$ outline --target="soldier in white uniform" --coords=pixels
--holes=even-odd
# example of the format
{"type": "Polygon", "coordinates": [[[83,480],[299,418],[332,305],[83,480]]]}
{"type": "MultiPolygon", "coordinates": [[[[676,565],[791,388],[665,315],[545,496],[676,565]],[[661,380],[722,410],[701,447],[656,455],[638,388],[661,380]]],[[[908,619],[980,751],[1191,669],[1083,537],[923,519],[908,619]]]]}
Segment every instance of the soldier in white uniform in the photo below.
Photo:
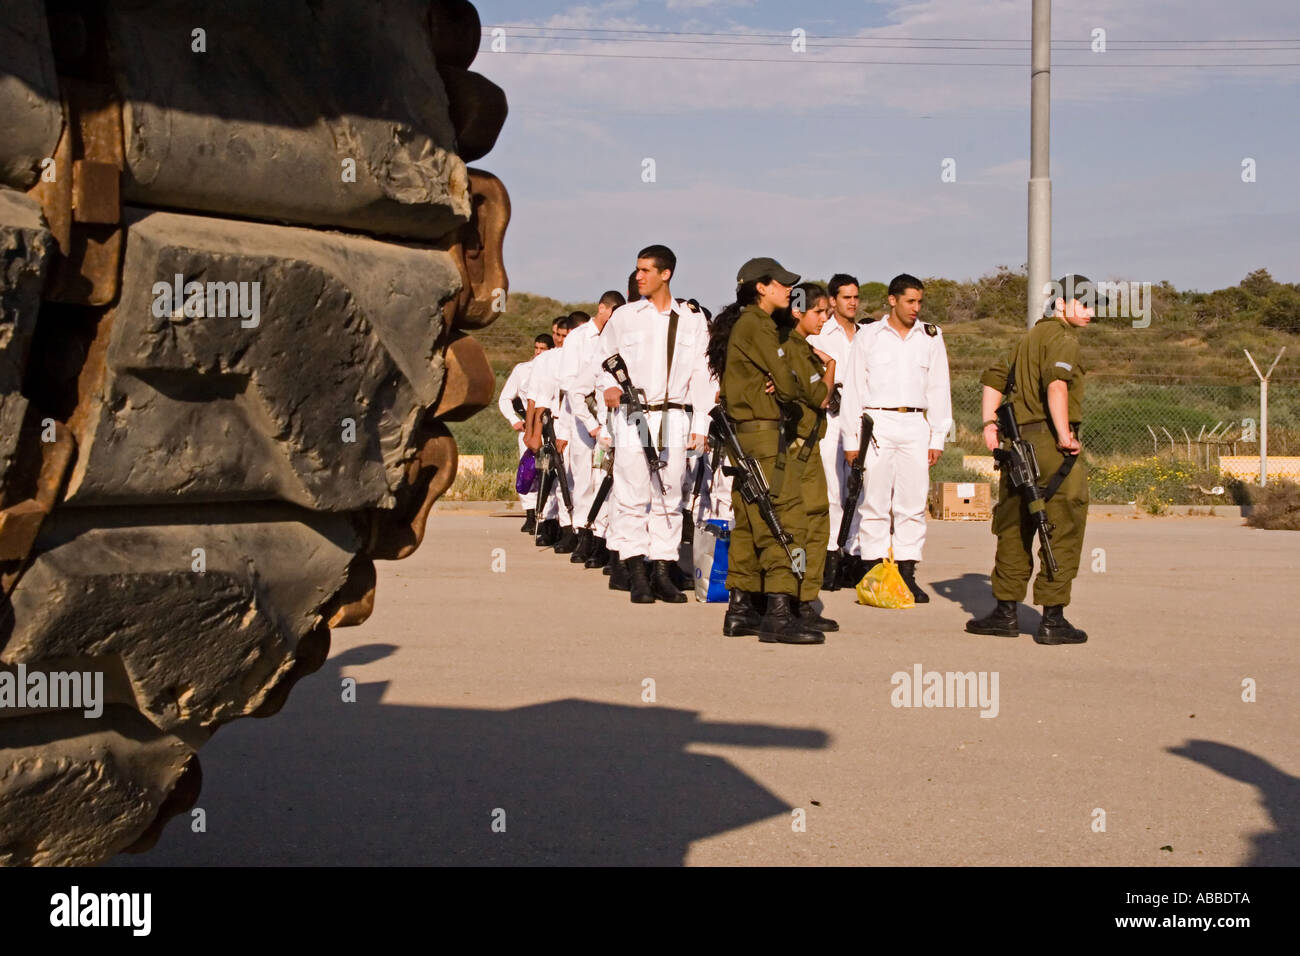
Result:
{"type": "Polygon", "coordinates": [[[859,329],[850,352],[842,404],[845,457],[850,464],[857,454],[862,412],[866,410],[874,419],[874,439],[867,452],[864,493],[858,511],[857,553],[865,560],[864,572],[888,555],[891,543],[890,528],[893,524],[893,554],[903,578],[919,604],[930,600],[915,581],[915,566],[922,556],[926,525],[925,511],[930,468],[939,460],[952,419],[948,363],[942,334],[936,325],[918,322],[924,290],[920,280],[904,273],[891,281],[889,288],[889,315],[859,329]]]}
{"type": "MultiPolygon", "coordinates": [[[[561,316],[552,321],[552,333],[556,347],[535,359],[524,392],[526,412],[525,444],[535,452],[540,449],[542,440],[540,410],[547,407],[555,419],[557,449],[563,454],[567,442],[558,413],[560,404],[559,366],[563,351],[562,347],[568,332],[568,316],[561,316]]],[[[561,498],[558,489],[553,489],[546,502],[537,502],[538,522],[537,545],[551,548],[560,542],[564,528],[569,526],[569,516],[561,506],[561,498]]]]}
{"type": "MultiPolygon", "coordinates": [[[[837,590],[840,586],[839,578],[842,559],[837,544],[843,509],[844,486],[848,476],[848,465],[844,456],[845,447],[840,424],[843,397],[842,388],[838,400],[833,396],[826,420],[826,434],[818,445],[826,478],[829,509],[829,525],[830,533],[822,586],[822,590],[837,590]]],[[[809,345],[835,359],[837,387],[841,382],[848,366],[849,353],[858,329],[859,283],[855,277],[842,273],[832,276],[827,286],[833,309],[832,320],[825,323],[821,332],[808,338],[809,345]]]]}
{"type": "Polygon", "coordinates": [[[708,331],[703,314],[673,300],[669,286],[677,259],[667,247],[653,244],[637,254],[636,285],[642,299],[616,309],[598,339],[601,361],[615,353],[623,357],[633,386],[645,393],[646,422],[630,421],[626,406],[620,406],[622,393],[613,377],[602,371],[603,403],[614,411],[614,499],[608,535],[608,547],[620,560],[611,573],[611,589],[626,583],[634,603],[653,603],[655,599],[682,604],[687,599],[674,582],[669,566],[678,560],[681,539],[686,450],[706,448],[709,406],[713,395],[706,354],[708,331]],[[652,477],[642,443],[641,433],[646,433],[664,466],[652,477]]]}
{"type": "MultiPolygon", "coordinates": [[[[524,438],[526,407],[526,400],[523,396],[533,361],[537,356],[553,347],[553,338],[543,332],[534,339],[532,359],[518,364],[511,371],[502,387],[498,400],[498,409],[516,433],[519,455],[523,455],[525,448],[524,438]],[[523,411],[522,416],[514,406],[517,399],[523,411]]],[[[525,521],[520,530],[526,534],[535,534],[535,513],[536,491],[519,494],[520,502],[526,513],[525,521]]]]}
{"type": "MultiPolygon", "coordinates": [[[[603,547],[607,507],[602,507],[590,529],[585,525],[603,473],[595,470],[594,461],[599,442],[605,431],[602,420],[605,416],[603,396],[598,401],[596,381],[599,373],[597,340],[614,309],[626,301],[619,292],[606,292],[598,303],[594,320],[581,322],[569,334],[561,361],[560,382],[566,396],[564,406],[567,428],[570,438],[567,456],[567,466],[574,506],[574,521],[577,537],[570,559],[572,563],[583,563],[600,549],[595,542],[598,537],[603,547]]],[[[585,317],[587,313],[575,313],[569,317],[572,323],[575,315],[585,317]]]]}

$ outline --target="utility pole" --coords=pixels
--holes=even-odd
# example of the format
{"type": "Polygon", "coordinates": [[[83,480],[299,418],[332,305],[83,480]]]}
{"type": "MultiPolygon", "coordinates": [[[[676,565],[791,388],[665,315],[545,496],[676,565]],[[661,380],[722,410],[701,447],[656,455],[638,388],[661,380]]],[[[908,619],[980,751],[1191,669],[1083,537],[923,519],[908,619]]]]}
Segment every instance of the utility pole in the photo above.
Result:
{"type": "Polygon", "coordinates": [[[1268,418],[1268,390],[1269,378],[1276,367],[1286,349],[1285,345],[1280,351],[1266,373],[1261,373],[1258,366],[1248,350],[1243,349],[1252,367],[1260,380],[1260,421],[1259,425],[1260,467],[1260,486],[1267,486],[1267,440],[1268,418]]]}
{"type": "Polygon", "coordinates": [[[1047,285],[1051,280],[1050,86],[1051,32],[1051,0],[1032,0],[1031,124],[1031,166],[1028,187],[1028,287],[1027,323],[1030,328],[1042,317],[1047,285]]]}

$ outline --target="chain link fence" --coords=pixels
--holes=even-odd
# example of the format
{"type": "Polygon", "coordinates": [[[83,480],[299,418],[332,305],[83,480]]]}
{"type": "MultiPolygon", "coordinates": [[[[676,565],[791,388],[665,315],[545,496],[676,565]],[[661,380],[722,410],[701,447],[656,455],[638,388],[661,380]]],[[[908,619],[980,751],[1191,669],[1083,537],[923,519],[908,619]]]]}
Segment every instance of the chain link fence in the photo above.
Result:
{"type": "MultiPolygon", "coordinates": [[[[1163,475],[1167,500],[1197,503],[1214,499],[1194,491],[1197,486],[1209,487],[1235,479],[1248,484],[1257,483],[1260,448],[1259,381],[1190,381],[1158,376],[1113,376],[1088,374],[1081,439],[1090,464],[1116,475],[1114,494],[1109,494],[1099,472],[1093,500],[1131,499],[1138,483],[1146,490],[1163,475]]],[[[1270,382],[1268,442],[1269,478],[1300,477],[1300,379],[1275,379],[1270,382]]],[[[960,466],[964,455],[986,456],[981,434],[981,386],[976,375],[954,374],[952,389],[955,425],[943,463],[932,476],[935,481],[967,479],[973,476],[960,466]]],[[[450,425],[461,455],[482,455],[484,475],[514,473],[518,458],[515,435],[493,404],[465,422],[450,425]]],[[[498,392],[505,378],[498,374],[498,392]]]]}
{"type": "MultiPolygon", "coordinates": [[[[1090,458],[1107,461],[1162,456],[1186,460],[1203,467],[1214,468],[1224,456],[1258,456],[1260,452],[1260,390],[1258,381],[1178,381],[1166,377],[1112,376],[1089,374],[1086,379],[1082,440],[1090,458]]],[[[1268,457],[1300,456],[1300,381],[1283,380],[1270,382],[1268,457]]],[[[977,377],[954,377],[952,391],[958,443],[974,452],[980,447],[981,387],[977,377]]]]}

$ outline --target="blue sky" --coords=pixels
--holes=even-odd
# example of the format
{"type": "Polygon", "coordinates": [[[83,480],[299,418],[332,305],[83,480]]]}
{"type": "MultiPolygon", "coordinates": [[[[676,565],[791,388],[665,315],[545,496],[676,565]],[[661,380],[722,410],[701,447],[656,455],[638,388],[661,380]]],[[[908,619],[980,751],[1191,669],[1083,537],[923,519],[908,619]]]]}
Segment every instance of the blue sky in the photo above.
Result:
{"type": "MultiPolygon", "coordinates": [[[[795,3],[700,0],[619,0],[581,5],[517,0],[476,0],[486,35],[474,68],[505,88],[512,113],[494,151],[474,164],[500,175],[511,193],[513,214],[505,251],[512,288],[569,300],[592,299],[607,287],[622,288],[640,246],[663,241],[680,257],[674,292],[716,306],[729,301],[737,268],[747,257],[771,255],[796,272],[822,278],[841,270],[884,281],[898,272],[968,278],[1026,261],[1030,0],[811,0],[795,3]],[[795,28],[807,31],[807,51],[794,53],[787,38],[795,28]],[[503,28],[506,52],[492,52],[488,29],[503,28]],[[958,181],[941,182],[941,164],[953,158],[958,181]],[[644,159],[655,160],[655,183],[641,181],[644,159]],[[961,66],[969,62],[1013,64],[1008,67],[961,66]]],[[[1265,68],[1260,63],[1300,63],[1300,5],[1290,0],[1143,0],[1056,0],[1053,13],[1053,271],[1208,289],[1229,285],[1261,265],[1283,281],[1300,281],[1300,66],[1265,68]],[[1106,52],[1088,49],[1094,28],[1106,29],[1106,52]],[[1242,183],[1241,162],[1255,159],[1257,181],[1242,183]]]]}

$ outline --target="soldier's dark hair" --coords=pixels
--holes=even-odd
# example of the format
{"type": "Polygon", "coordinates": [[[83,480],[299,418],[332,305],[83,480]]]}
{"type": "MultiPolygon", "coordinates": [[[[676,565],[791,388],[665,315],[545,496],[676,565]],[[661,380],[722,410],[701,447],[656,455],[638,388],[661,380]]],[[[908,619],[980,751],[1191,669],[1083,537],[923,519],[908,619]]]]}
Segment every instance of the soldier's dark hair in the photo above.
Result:
{"type": "Polygon", "coordinates": [[[611,311],[620,307],[628,302],[623,294],[615,290],[608,290],[599,298],[598,305],[606,305],[611,311]]]}
{"type": "Polygon", "coordinates": [[[574,310],[567,318],[567,323],[566,327],[571,331],[591,320],[591,316],[587,312],[580,310],[574,310]]]}
{"type": "Polygon", "coordinates": [[[817,283],[809,282],[804,282],[795,287],[791,297],[792,309],[801,292],[805,307],[800,312],[810,311],[816,304],[820,300],[829,298],[827,291],[817,283]]]}
{"type": "Polygon", "coordinates": [[[759,283],[768,284],[772,281],[770,276],[763,276],[758,279],[742,283],[737,287],[736,301],[720,310],[711,323],[707,350],[709,366],[720,383],[724,375],[729,340],[732,330],[742,311],[747,307],[757,303],[758,299],[757,287],[759,283]]]}
{"type": "Polygon", "coordinates": [[[637,255],[637,259],[652,259],[657,270],[670,270],[675,274],[677,260],[675,254],[666,246],[659,244],[653,244],[642,249],[637,255]]]}
{"type": "Polygon", "coordinates": [[[901,296],[909,289],[914,289],[924,292],[924,285],[920,280],[909,274],[900,274],[890,281],[888,288],[888,295],[893,296],[901,296]]]}
{"type": "Polygon", "coordinates": [[[551,323],[552,329],[555,329],[565,327],[568,317],[567,315],[562,315],[554,318],[551,323]]]}
{"type": "Polygon", "coordinates": [[[534,344],[544,344],[548,350],[554,348],[554,341],[551,335],[544,333],[537,335],[534,339],[534,344]]]}
{"type": "Polygon", "coordinates": [[[633,270],[628,279],[628,285],[627,302],[634,302],[639,301],[641,297],[637,288],[636,279],[636,271],[633,270]]]}
{"type": "Polygon", "coordinates": [[[836,298],[840,289],[848,285],[860,286],[860,284],[854,276],[842,273],[837,273],[830,278],[827,288],[830,298],[836,298]]]}

